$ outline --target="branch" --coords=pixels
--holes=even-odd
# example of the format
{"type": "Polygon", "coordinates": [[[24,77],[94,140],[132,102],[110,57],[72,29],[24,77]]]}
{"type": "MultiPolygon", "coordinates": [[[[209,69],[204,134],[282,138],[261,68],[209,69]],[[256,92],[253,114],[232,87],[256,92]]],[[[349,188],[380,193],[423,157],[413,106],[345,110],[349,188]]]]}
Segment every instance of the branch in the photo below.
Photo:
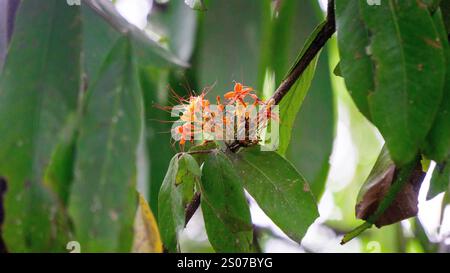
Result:
{"type": "Polygon", "coordinates": [[[327,17],[326,22],[324,26],[306,50],[304,54],[301,58],[296,64],[294,68],[291,72],[280,85],[275,92],[272,98],[275,102],[275,104],[279,104],[283,98],[289,91],[298,79],[303,73],[309,65],[326,43],[336,31],[335,17],[334,4],[334,0],[329,0],[328,5],[327,17]]]}
{"type": "MultiPolygon", "coordinates": [[[[295,83],[326,43],[336,31],[335,17],[334,4],[334,0],[329,0],[326,21],[324,26],[311,43],[303,55],[289,74],[277,89],[272,97],[276,104],[279,104],[283,98],[289,91],[295,83]]],[[[200,193],[196,193],[192,201],[188,204],[188,208],[186,210],[186,220],[185,222],[186,226],[200,204],[200,193]],[[188,211],[191,215],[188,215],[188,211]]],[[[243,145],[238,140],[229,145],[229,149],[233,152],[236,152],[243,145]]]]}
{"type": "MultiPolygon", "coordinates": [[[[271,99],[274,100],[275,104],[279,104],[286,94],[290,91],[292,87],[295,83],[308,67],[312,61],[317,55],[331,37],[336,31],[335,15],[334,4],[335,0],[328,0],[327,17],[325,22],[323,26],[317,35],[314,39],[310,44],[288,75],[283,81],[277,89],[271,99]]],[[[237,152],[239,148],[244,146],[241,141],[235,141],[229,145],[229,149],[233,152],[237,152]]]]}

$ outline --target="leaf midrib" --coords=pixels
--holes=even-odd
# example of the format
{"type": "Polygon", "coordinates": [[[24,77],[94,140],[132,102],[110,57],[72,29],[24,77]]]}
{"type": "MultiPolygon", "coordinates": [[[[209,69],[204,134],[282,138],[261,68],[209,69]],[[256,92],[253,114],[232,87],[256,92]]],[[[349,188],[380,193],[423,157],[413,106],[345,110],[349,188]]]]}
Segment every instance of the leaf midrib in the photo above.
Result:
{"type": "MultiPolygon", "coordinates": [[[[389,0],[390,13],[392,17],[395,28],[396,36],[399,45],[399,49],[401,54],[401,59],[403,66],[402,65],[403,83],[404,83],[401,91],[403,94],[403,99],[402,103],[404,104],[404,109],[408,109],[408,102],[409,98],[408,93],[406,90],[408,83],[406,68],[406,58],[403,46],[402,45],[402,37],[399,24],[398,23],[398,18],[394,11],[396,9],[394,8],[392,0],[389,0]]],[[[407,110],[401,112],[404,116],[403,120],[405,124],[405,128],[410,136],[411,134],[409,128],[409,115],[407,110]]]]}
{"type": "Polygon", "coordinates": [[[298,211],[297,210],[289,201],[285,196],[285,192],[282,190],[274,183],[272,181],[266,174],[255,165],[245,158],[243,158],[247,164],[248,164],[260,173],[261,173],[264,178],[275,188],[277,192],[282,193],[278,195],[288,204],[291,209],[293,208],[294,211],[298,211]]]}

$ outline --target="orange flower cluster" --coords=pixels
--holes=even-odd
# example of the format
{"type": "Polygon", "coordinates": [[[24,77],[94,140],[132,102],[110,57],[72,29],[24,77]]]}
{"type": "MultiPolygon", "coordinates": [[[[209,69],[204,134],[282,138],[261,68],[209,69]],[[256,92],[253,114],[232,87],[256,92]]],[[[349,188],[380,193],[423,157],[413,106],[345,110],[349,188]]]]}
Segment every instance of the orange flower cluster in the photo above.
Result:
{"type": "Polygon", "coordinates": [[[279,119],[270,109],[274,104],[272,99],[267,102],[260,99],[254,92],[253,88],[245,86],[240,83],[235,83],[234,90],[224,94],[225,104],[222,104],[220,95],[216,97],[217,105],[211,105],[209,100],[205,99],[206,93],[203,93],[198,96],[192,96],[188,99],[183,101],[184,103],[177,107],[181,114],[176,126],[172,130],[172,135],[177,137],[181,146],[185,145],[186,141],[194,142],[194,140],[204,139],[205,131],[213,134],[212,139],[221,140],[223,139],[232,141],[238,139],[238,135],[243,135],[245,140],[249,138],[250,130],[255,135],[259,134],[261,129],[266,127],[270,119],[279,119]],[[232,129],[231,135],[228,133],[227,129],[232,129]],[[242,124],[245,126],[238,126],[242,124]],[[224,139],[224,132],[226,136],[224,139]]]}

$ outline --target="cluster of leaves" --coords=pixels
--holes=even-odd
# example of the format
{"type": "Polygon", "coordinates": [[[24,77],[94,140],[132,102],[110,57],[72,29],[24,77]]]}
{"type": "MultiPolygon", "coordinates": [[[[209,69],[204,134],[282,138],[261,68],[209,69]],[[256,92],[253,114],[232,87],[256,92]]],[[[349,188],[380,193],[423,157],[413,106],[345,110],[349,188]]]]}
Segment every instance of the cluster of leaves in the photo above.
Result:
{"type": "MultiPolygon", "coordinates": [[[[191,54],[197,19],[183,1],[171,1],[163,19],[156,13],[151,17],[166,23],[170,41],[165,48],[150,40],[143,32],[128,24],[107,0],[84,0],[81,6],[70,6],[59,0],[44,1],[31,0],[21,2],[7,56],[0,79],[0,130],[2,137],[0,148],[1,206],[1,247],[6,246],[8,251],[65,251],[66,243],[72,240],[80,242],[83,252],[136,250],[159,251],[161,247],[155,221],[142,198],[136,195],[136,182],[139,177],[137,151],[141,151],[150,158],[148,183],[151,209],[156,218],[164,219],[164,215],[158,217],[158,194],[168,162],[173,153],[166,138],[155,135],[167,129],[166,124],[154,121],[167,118],[153,108],[153,104],[167,104],[166,85],[173,77],[179,82],[176,69],[185,68],[191,54]],[[188,27],[192,36],[184,36],[185,30],[181,25],[188,27]]],[[[217,33],[214,27],[205,28],[206,25],[228,26],[229,18],[223,10],[235,9],[239,19],[235,21],[261,33],[257,26],[263,16],[271,24],[263,25],[265,40],[274,42],[261,44],[261,54],[266,59],[260,67],[265,67],[272,63],[262,51],[270,51],[280,38],[274,29],[293,24],[285,14],[299,5],[297,1],[285,1],[279,11],[279,20],[273,20],[270,7],[271,0],[261,1],[210,1],[211,15],[200,19],[199,36],[203,44],[214,44],[209,47],[199,46],[192,61],[197,78],[213,82],[204,75],[232,75],[231,71],[242,64],[248,69],[250,82],[256,83],[258,50],[248,46],[248,33],[242,27],[232,27],[232,34],[239,39],[224,41],[222,36],[213,38],[217,33]],[[228,45],[234,56],[233,61],[211,67],[210,56],[222,57],[229,54],[209,54],[214,45],[228,45]],[[216,73],[218,68],[224,69],[222,73],[216,73]]],[[[287,193],[272,173],[259,182],[267,185],[281,201],[273,203],[272,198],[249,181],[245,187],[262,203],[266,203],[268,213],[292,238],[299,241],[318,212],[313,203],[309,202],[303,207],[299,197],[304,193],[287,193]],[[275,211],[290,206],[307,214],[303,221],[275,211]],[[301,227],[297,229],[295,221],[302,221],[301,227]]],[[[293,123],[313,77],[316,61],[291,92],[293,105],[287,104],[281,108],[292,113],[286,120],[286,129],[280,141],[287,148],[293,123]]],[[[309,176],[315,178],[323,185],[327,162],[331,147],[333,129],[324,124],[325,138],[329,144],[317,151],[320,160],[307,170],[309,176]]],[[[303,179],[291,165],[274,153],[274,160],[281,160],[295,183],[287,185],[303,189],[303,179]]],[[[273,68],[277,84],[288,67],[283,65],[273,68]]],[[[317,104],[324,99],[331,104],[331,93],[318,94],[311,103],[317,104]]],[[[203,1],[186,1],[195,8],[206,10],[203,1]]],[[[248,172],[262,176],[268,171],[250,166],[248,172]]],[[[294,46],[285,51],[287,60],[299,49],[294,46]]],[[[203,172],[201,181],[195,178],[195,188],[200,191],[200,184],[207,175],[203,172]]],[[[305,113],[312,117],[319,111],[313,106],[305,113]]],[[[306,155],[294,157],[305,165],[306,155]]],[[[240,202],[240,208],[248,211],[247,203],[240,202]]],[[[328,123],[333,109],[326,109],[328,123]]],[[[216,165],[226,164],[223,155],[216,165]]],[[[290,35],[283,35],[283,40],[288,43],[290,35]]],[[[236,191],[242,191],[242,184],[237,184],[236,191]]],[[[301,149],[310,148],[305,142],[301,149]]],[[[310,126],[303,132],[311,133],[310,126]]],[[[184,186],[191,184],[183,179],[184,186]]],[[[236,232],[233,223],[230,231],[236,232]]],[[[204,201],[208,194],[202,192],[204,201]]],[[[258,97],[268,96],[259,92],[258,97]]]]}
{"type": "MultiPolygon", "coordinates": [[[[319,60],[320,49],[327,40],[320,36],[334,25],[335,10],[341,62],[335,71],[342,76],[358,109],[378,128],[387,143],[359,196],[356,212],[366,223],[343,239],[349,240],[373,224],[381,227],[417,214],[417,192],[425,174],[420,162],[437,161],[428,198],[448,190],[450,177],[450,90],[449,1],[431,0],[382,0],[380,5],[367,5],[366,1],[337,0],[330,10],[333,14],[308,37],[309,28],[299,30],[299,26],[312,26],[317,21],[306,16],[295,16],[295,11],[308,4],[296,0],[228,1],[170,1],[163,16],[157,12],[150,17],[150,24],[162,24],[167,37],[156,43],[121,17],[107,0],[85,0],[81,6],[69,6],[62,0],[21,1],[12,39],[0,78],[0,250],[31,251],[62,251],[70,240],[80,241],[83,251],[163,251],[159,235],[168,251],[179,251],[179,235],[189,220],[199,199],[209,240],[216,251],[225,252],[257,251],[248,200],[250,194],[266,214],[294,241],[300,242],[309,227],[318,216],[316,201],[323,191],[328,170],[334,131],[333,97],[327,70],[319,69],[315,82],[316,67],[327,67],[326,59],[319,60]],[[187,75],[197,86],[206,86],[217,80],[216,90],[225,90],[226,85],[245,70],[245,80],[262,91],[251,94],[259,105],[264,97],[270,107],[272,91],[286,79],[292,81],[280,102],[280,149],[276,152],[261,152],[259,145],[231,150],[224,142],[209,142],[173,156],[167,139],[155,134],[169,128],[153,120],[167,118],[154,109],[153,104],[166,105],[165,86],[169,81],[180,83],[178,69],[187,67],[186,61],[193,64],[187,75]],[[136,194],[136,182],[139,176],[137,150],[148,157],[150,208],[143,197],[136,194]],[[302,72],[293,80],[289,76],[302,66],[302,72]],[[300,54],[297,45],[300,40],[307,41],[300,54]],[[289,70],[290,60],[299,54],[293,68],[289,70]],[[194,13],[184,3],[195,9],[208,12],[194,13]],[[231,40],[224,32],[233,33],[231,40]],[[309,49],[316,46],[313,55],[309,49]]],[[[229,103],[242,104],[241,99],[252,92],[237,84],[235,90],[225,96],[229,103]]],[[[192,138],[178,127],[184,143],[192,138]]],[[[205,105],[203,95],[192,99],[205,105]]]]}
{"type": "Polygon", "coordinates": [[[185,64],[145,36],[143,32],[132,26],[119,15],[111,2],[97,0],[83,1],[82,6],[68,6],[66,1],[56,0],[40,1],[21,1],[16,19],[14,32],[0,80],[0,132],[2,136],[0,148],[0,175],[6,181],[7,191],[3,192],[4,218],[1,229],[8,251],[20,252],[51,251],[64,252],[67,243],[72,240],[80,242],[83,252],[110,251],[129,252],[133,247],[133,237],[140,237],[133,230],[136,215],[136,230],[154,235],[141,237],[148,241],[146,246],[135,240],[137,249],[151,249],[158,251],[159,236],[153,224],[154,220],[146,202],[140,201],[136,192],[137,168],[136,152],[143,133],[151,129],[143,126],[147,107],[151,107],[151,101],[158,95],[141,88],[141,80],[147,77],[146,70],[178,67],[185,64]]]}
{"type": "Polygon", "coordinates": [[[170,164],[159,195],[159,225],[164,244],[168,251],[174,252],[179,250],[178,236],[187,223],[185,217],[185,210],[196,191],[201,192],[201,207],[209,240],[214,249],[219,252],[244,252],[255,251],[253,243],[253,230],[248,201],[245,194],[244,189],[252,196],[267,215],[293,240],[300,242],[309,227],[318,216],[318,212],[315,200],[306,181],[288,161],[275,152],[261,152],[259,145],[244,149],[237,153],[232,153],[225,147],[220,148],[214,143],[209,143],[202,146],[195,146],[188,152],[175,155],[170,164]]]}
{"type": "MultiPolygon", "coordinates": [[[[315,71],[318,56],[307,64],[304,72],[288,90],[289,94],[280,105],[282,117],[280,138],[281,148],[276,152],[262,152],[258,145],[236,151],[226,142],[208,142],[194,147],[188,152],[175,155],[172,159],[159,194],[158,219],[163,241],[167,250],[171,252],[180,251],[179,235],[191,217],[192,204],[199,202],[198,197],[201,196],[201,205],[208,239],[215,251],[222,252],[242,252],[257,251],[258,245],[254,239],[254,232],[248,206],[249,202],[244,193],[244,189],[253,197],[261,208],[285,234],[293,240],[300,243],[308,228],[318,216],[317,204],[308,183],[292,164],[281,155],[287,152],[296,115],[309,89],[315,71]]],[[[288,71],[288,75],[297,67],[316,38],[327,25],[323,22],[312,33],[297,58],[293,67],[288,71]]],[[[237,83],[234,91],[225,94],[225,98],[238,105],[246,105],[244,99],[252,89],[244,88],[237,83]]],[[[191,97],[185,107],[189,109],[191,102],[200,101],[204,109],[203,96],[191,97]]],[[[269,106],[275,101],[272,97],[266,104],[256,96],[252,96],[256,103],[269,106]]],[[[188,126],[192,125],[190,111],[186,111],[188,126]]],[[[179,133],[185,132],[176,127],[179,133]]],[[[261,116],[268,115],[264,112],[261,116]]]]}
{"type": "Polygon", "coordinates": [[[360,200],[357,206],[357,216],[367,220],[369,225],[375,223],[379,226],[389,224],[413,216],[417,213],[417,194],[424,176],[420,167],[420,155],[437,162],[439,166],[434,170],[429,199],[441,192],[448,191],[450,178],[447,163],[450,158],[450,75],[450,58],[448,14],[443,15],[442,10],[448,10],[449,2],[436,0],[424,1],[407,0],[403,1],[385,0],[379,5],[368,5],[363,1],[336,0],[336,18],[339,48],[341,59],[337,72],[344,77],[348,89],[355,103],[364,116],[378,128],[386,141],[386,146],[360,194],[360,200]],[[390,199],[387,205],[383,206],[384,199],[390,199]]]}
{"type": "MultiPolygon", "coordinates": [[[[356,210],[357,217],[367,220],[364,224],[348,234],[344,239],[344,243],[375,223],[378,227],[391,224],[416,215],[418,193],[427,169],[421,165],[421,155],[439,163],[434,173],[429,198],[437,193],[448,190],[450,178],[446,167],[450,154],[450,134],[448,119],[448,100],[449,82],[448,71],[449,55],[448,34],[441,11],[440,1],[384,1],[379,5],[369,5],[365,2],[337,0],[335,8],[341,61],[336,71],[345,78],[346,84],[356,105],[366,118],[377,126],[386,141],[386,145],[381,153],[378,161],[361,191],[356,210]]],[[[296,92],[294,87],[286,100],[282,101],[281,105],[286,102],[291,113],[282,109],[281,117],[293,118],[301,105],[302,97],[306,92],[296,92]]],[[[289,141],[290,130],[281,134],[280,139],[287,138],[287,142],[283,141],[279,153],[283,155],[289,141]]],[[[322,24],[311,36],[305,47],[308,48],[326,25],[322,24]]],[[[224,243],[218,245],[214,238],[209,238],[215,249],[221,251],[224,243]]],[[[205,220],[207,230],[212,228],[208,224],[211,213],[206,209],[205,220]]],[[[306,70],[296,82],[300,84],[307,74],[306,70]]],[[[175,227],[171,242],[175,242],[176,235],[179,230],[175,227]]],[[[236,242],[242,242],[239,237],[236,229],[234,238],[236,242]]],[[[292,207],[287,208],[291,215],[297,215],[292,207]]],[[[225,218],[217,210],[215,216],[223,219],[225,218]]],[[[274,164],[266,154],[265,161],[274,164]]],[[[297,208],[305,209],[300,203],[296,203],[297,208]]],[[[201,160],[197,163],[206,165],[209,163],[201,160]]],[[[303,58],[306,51],[302,51],[299,58],[303,58]]],[[[447,8],[447,2],[442,2],[443,8],[447,8]]],[[[198,189],[201,193],[204,188],[200,185],[198,189]]],[[[208,232],[209,237],[214,236],[213,232],[208,232]]],[[[230,157],[234,154],[223,152],[230,157]]],[[[262,163],[249,163],[258,166],[262,163]]],[[[202,204],[209,202],[207,198],[202,204]]],[[[288,129],[291,123],[287,122],[288,129]]]]}

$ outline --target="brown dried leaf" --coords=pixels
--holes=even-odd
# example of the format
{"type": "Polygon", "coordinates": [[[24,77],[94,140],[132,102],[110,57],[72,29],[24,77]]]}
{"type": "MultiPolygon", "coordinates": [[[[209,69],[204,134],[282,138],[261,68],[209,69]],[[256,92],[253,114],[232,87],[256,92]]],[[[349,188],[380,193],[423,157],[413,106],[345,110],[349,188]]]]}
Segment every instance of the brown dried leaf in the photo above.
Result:
{"type": "MultiPolygon", "coordinates": [[[[383,149],[369,177],[361,190],[359,199],[356,206],[356,217],[360,219],[366,220],[375,213],[379,205],[388,192],[392,184],[396,182],[396,178],[399,172],[400,168],[396,167],[389,154],[386,148],[383,149]]],[[[418,196],[421,184],[425,176],[421,164],[418,164],[412,172],[408,181],[386,211],[379,217],[375,223],[376,227],[380,227],[392,224],[417,215],[418,211],[418,196]]]]}
{"type": "Polygon", "coordinates": [[[132,252],[137,253],[162,253],[163,251],[162,241],[161,240],[158,227],[154,216],[147,202],[143,196],[139,193],[139,204],[136,215],[134,226],[134,239],[132,252]]]}

